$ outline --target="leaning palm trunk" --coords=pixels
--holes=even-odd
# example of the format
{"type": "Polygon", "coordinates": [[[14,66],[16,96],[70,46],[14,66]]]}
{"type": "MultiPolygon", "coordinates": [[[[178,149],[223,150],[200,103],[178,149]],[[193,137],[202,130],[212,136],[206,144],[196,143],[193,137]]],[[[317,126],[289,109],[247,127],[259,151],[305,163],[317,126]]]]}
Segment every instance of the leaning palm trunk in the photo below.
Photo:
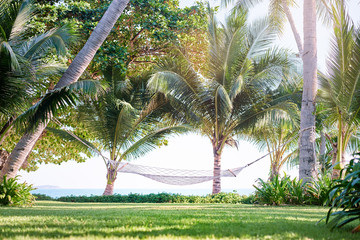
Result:
{"type": "Polygon", "coordinates": [[[286,17],[289,22],[292,31],[297,45],[300,57],[301,55],[302,57],[303,49],[301,38],[299,33],[295,24],[295,22],[289,8],[288,4],[286,0],[282,0],[282,6],[285,13],[286,17]]]}
{"type": "Polygon", "coordinates": [[[38,140],[46,126],[46,124],[40,124],[37,129],[33,132],[31,133],[27,133],[21,138],[8,158],[5,162],[5,164],[1,171],[1,180],[5,174],[9,178],[14,178],[17,174],[18,171],[25,161],[32,150],[37,140],[38,140]]]}
{"type": "Polygon", "coordinates": [[[301,111],[300,126],[299,149],[300,149],[299,158],[299,178],[306,182],[307,182],[316,177],[316,171],[315,138],[315,100],[317,88],[317,69],[316,24],[316,0],[304,0],[304,15],[303,13],[304,21],[304,49],[302,54],[304,79],[301,111]]]}
{"type": "Polygon", "coordinates": [[[117,171],[115,167],[110,164],[109,165],[107,168],[107,182],[106,187],[104,191],[103,195],[113,195],[113,193],[115,181],[117,177],[117,171]]]}
{"type": "MultiPolygon", "coordinates": [[[[67,70],[56,85],[55,88],[61,88],[78,80],[93,58],[95,54],[102,44],[108,35],[128,3],[130,0],[114,0],[112,2],[85,44],[67,70]]],[[[2,176],[6,175],[10,178],[15,176],[25,160],[30,153],[40,135],[46,127],[48,122],[47,121],[42,124],[39,124],[34,132],[25,134],[15,147],[0,174],[2,180],[2,176]]]]}

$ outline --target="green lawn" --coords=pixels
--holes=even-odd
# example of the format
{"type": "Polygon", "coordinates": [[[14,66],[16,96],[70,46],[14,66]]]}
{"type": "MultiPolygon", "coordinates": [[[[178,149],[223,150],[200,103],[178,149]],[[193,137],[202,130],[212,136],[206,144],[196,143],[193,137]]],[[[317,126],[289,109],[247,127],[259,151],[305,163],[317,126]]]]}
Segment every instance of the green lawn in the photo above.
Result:
{"type": "Polygon", "coordinates": [[[225,239],[348,239],[360,239],[360,235],[349,233],[351,226],[330,232],[323,222],[317,224],[318,220],[325,216],[327,209],[318,207],[303,206],[299,207],[290,206],[280,207],[274,207],[243,205],[217,204],[131,204],[109,203],[65,203],[46,201],[41,201],[31,208],[0,208],[0,239],[118,239],[225,239]]]}

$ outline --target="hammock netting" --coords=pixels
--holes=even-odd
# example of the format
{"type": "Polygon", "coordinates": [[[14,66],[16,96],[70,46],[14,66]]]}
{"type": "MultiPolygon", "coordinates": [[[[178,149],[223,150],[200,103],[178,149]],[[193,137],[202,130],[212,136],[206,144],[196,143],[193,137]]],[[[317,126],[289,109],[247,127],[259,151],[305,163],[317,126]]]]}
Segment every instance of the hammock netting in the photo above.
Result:
{"type": "Polygon", "coordinates": [[[246,166],[230,169],[222,170],[219,176],[213,177],[213,170],[196,170],[176,169],[172,169],[138,165],[128,163],[109,161],[112,165],[117,166],[117,172],[137,174],[151,179],[160,182],[167,184],[174,185],[188,185],[200,183],[212,180],[216,178],[229,177],[236,177],[246,166]]]}

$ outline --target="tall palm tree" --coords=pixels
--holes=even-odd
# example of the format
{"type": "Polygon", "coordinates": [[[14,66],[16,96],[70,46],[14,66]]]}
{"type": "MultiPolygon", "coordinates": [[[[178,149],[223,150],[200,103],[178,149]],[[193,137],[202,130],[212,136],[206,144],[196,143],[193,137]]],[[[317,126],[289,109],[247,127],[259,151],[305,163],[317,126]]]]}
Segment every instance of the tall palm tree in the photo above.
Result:
{"type": "Polygon", "coordinates": [[[327,121],[330,126],[334,126],[337,129],[336,140],[333,144],[334,152],[333,164],[336,165],[333,177],[338,177],[340,170],[344,167],[345,161],[345,152],[348,146],[354,145],[352,138],[357,137],[357,130],[359,126],[360,96],[360,33],[359,27],[355,26],[347,14],[343,0],[332,5],[334,27],[333,25],[334,34],[331,45],[331,51],[328,62],[327,74],[321,73],[319,78],[321,88],[320,95],[327,113],[327,121]],[[349,145],[351,141],[353,144],[349,145]]]}
{"type": "MultiPolygon", "coordinates": [[[[109,7],[102,18],[99,22],[87,41],[84,46],[74,59],[67,70],[55,86],[55,89],[59,89],[69,84],[77,81],[91,61],[95,54],[110,32],[119,17],[125,8],[129,1],[130,0],[113,0],[109,7]]],[[[47,121],[42,121],[33,132],[25,134],[16,145],[8,159],[7,163],[1,172],[0,176],[6,175],[10,178],[15,177],[19,169],[32,150],[36,142],[47,125],[47,121]]],[[[42,115],[46,118],[51,117],[51,112],[48,112],[42,115]]]]}
{"type": "Polygon", "coordinates": [[[208,35],[209,41],[209,55],[207,63],[207,72],[203,75],[198,74],[194,71],[190,62],[184,57],[178,56],[160,65],[157,73],[153,75],[149,83],[152,88],[165,94],[175,109],[180,109],[186,113],[186,119],[194,125],[202,135],[207,136],[212,144],[214,160],[214,176],[212,193],[217,195],[221,190],[221,181],[220,177],[221,165],[221,156],[226,144],[235,148],[238,144],[234,137],[244,130],[253,126],[255,122],[263,120],[280,118],[286,109],[294,109],[294,104],[286,101],[279,101],[273,93],[275,83],[283,72],[283,68],[288,65],[287,57],[285,52],[277,49],[271,49],[271,45],[276,35],[268,26],[267,21],[259,21],[250,26],[246,25],[247,17],[247,12],[243,10],[234,13],[226,19],[226,24],[222,25],[217,22],[211,11],[209,17],[208,35]]]}
{"type": "MultiPolygon", "coordinates": [[[[303,62],[304,85],[303,86],[303,97],[301,109],[300,124],[299,157],[299,178],[305,182],[309,181],[316,176],[315,132],[315,101],[317,89],[317,55],[316,32],[316,24],[317,12],[324,21],[329,21],[329,11],[330,13],[329,3],[333,0],[303,0],[303,21],[304,35],[302,41],[289,7],[296,5],[296,0],[275,0],[270,1],[269,10],[270,19],[275,27],[282,29],[285,18],[287,19],[291,27],[298,48],[299,54],[303,62]]],[[[250,7],[264,1],[262,0],[236,0],[237,6],[241,6],[250,7]]],[[[223,0],[224,3],[233,2],[230,0],[223,0]]]]}

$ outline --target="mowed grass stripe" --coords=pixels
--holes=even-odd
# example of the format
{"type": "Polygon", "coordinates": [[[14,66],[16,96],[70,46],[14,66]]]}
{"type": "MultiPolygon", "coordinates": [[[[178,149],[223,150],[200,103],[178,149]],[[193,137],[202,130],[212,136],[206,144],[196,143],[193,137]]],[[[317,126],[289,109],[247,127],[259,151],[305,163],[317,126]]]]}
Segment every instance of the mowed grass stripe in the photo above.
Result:
{"type": "Polygon", "coordinates": [[[337,239],[360,239],[360,234],[350,234],[351,225],[339,230],[330,231],[323,221],[317,224],[318,220],[326,215],[327,208],[303,206],[293,206],[277,207],[222,204],[134,204],[112,203],[64,203],[48,201],[40,201],[32,208],[0,208],[0,239],[337,239]]]}

